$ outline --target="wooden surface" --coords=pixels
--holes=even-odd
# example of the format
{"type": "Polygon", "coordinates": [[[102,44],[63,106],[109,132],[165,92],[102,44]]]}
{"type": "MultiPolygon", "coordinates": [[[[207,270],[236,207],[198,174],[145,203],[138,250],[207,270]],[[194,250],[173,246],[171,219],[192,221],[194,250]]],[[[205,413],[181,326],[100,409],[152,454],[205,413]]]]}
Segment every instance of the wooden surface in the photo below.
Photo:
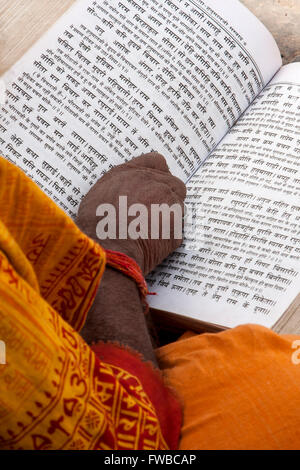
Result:
{"type": "Polygon", "coordinates": [[[74,2],[74,0],[0,0],[0,75],[15,63],[39,38],[74,2]]]}
{"type": "MultiPolygon", "coordinates": [[[[63,13],[76,0],[0,0],[0,75],[16,62],[26,51],[63,13]]],[[[246,5],[257,17],[261,19],[270,30],[274,36],[281,50],[285,63],[290,62],[297,57],[300,61],[300,0],[242,0],[246,5]]]]}
{"type": "Polygon", "coordinates": [[[265,25],[273,35],[281,51],[284,63],[289,63],[296,60],[300,62],[300,0],[241,0],[265,25]]]}

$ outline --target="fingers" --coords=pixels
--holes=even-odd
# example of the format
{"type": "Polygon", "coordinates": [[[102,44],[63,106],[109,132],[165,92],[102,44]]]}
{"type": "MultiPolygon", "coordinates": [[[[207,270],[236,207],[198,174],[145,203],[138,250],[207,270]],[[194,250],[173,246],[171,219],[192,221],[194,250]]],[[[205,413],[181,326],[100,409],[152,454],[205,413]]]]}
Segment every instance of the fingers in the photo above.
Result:
{"type": "Polygon", "coordinates": [[[179,197],[182,200],[184,200],[186,196],[186,187],[184,183],[178,178],[172,175],[169,169],[165,158],[160,154],[156,152],[152,152],[132,159],[127,165],[138,167],[152,169],[161,171],[165,173],[161,177],[164,183],[168,185],[179,197]]]}
{"type": "Polygon", "coordinates": [[[169,187],[172,189],[173,193],[174,191],[181,201],[184,201],[186,197],[186,187],[184,183],[180,179],[176,177],[171,175],[168,179],[169,187]]]}
{"type": "Polygon", "coordinates": [[[156,152],[145,154],[138,157],[132,158],[129,162],[125,163],[115,166],[102,176],[99,181],[106,181],[116,174],[125,172],[131,169],[148,170],[154,170],[168,174],[172,175],[171,174],[165,159],[162,155],[156,152]]]}
{"type": "Polygon", "coordinates": [[[127,165],[138,167],[142,167],[146,168],[153,169],[165,172],[170,173],[169,170],[166,160],[162,155],[156,152],[150,152],[152,153],[145,154],[135,158],[129,161],[127,165]]]}
{"type": "Polygon", "coordinates": [[[163,172],[159,173],[153,171],[151,175],[151,181],[150,176],[151,171],[144,174],[145,181],[147,188],[151,182],[151,187],[154,182],[160,183],[164,186],[167,187],[174,193],[177,198],[183,202],[186,196],[186,187],[184,183],[178,178],[172,175],[170,172],[166,173],[163,172]]]}
{"type": "Polygon", "coordinates": [[[165,172],[166,174],[165,176],[163,175],[164,182],[178,195],[181,200],[184,200],[186,196],[186,187],[184,183],[178,178],[172,175],[168,167],[166,160],[162,155],[157,152],[152,152],[133,159],[128,163],[138,167],[145,167],[151,169],[159,170],[165,172]]]}
{"type": "Polygon", "coordinates": [[[132,186],[129,181],[136,181],[136,175],[138,171],[138,186],[140,185],[144,188],[148,188],[156,182],[161,183],[169,188],[182,203],[185,199],[186,195],[186,186],[180,179],[172,175],[168,168],[165,158],[160,154],[156,152],[152,152],[132,159],[128,163],[119,165],[113,168],[102,177],[90,191],[89,195],[96,194],[101,189],[102,185],[110,181],[113,186],[121,188],[127,189],[132,195],[134,198],[135,192],[134,187],[136,183],[132,186]]]}
{"type": "Polygon", "coordinates": [[[132,159],[128,163],[117,166],[104,175],[100,181],[106,181],[112,177],[116,177],[117,174],[123,173],[123,178],[125,178],[125,174],[129,172],[136,169],[140,171],[141,184],[143,180],[144,187],[152,181],[160,181],[166,185],[183,201],[186,196],[186,186],[180,179],[172,175],[169,169],[165,159],[162,155],[156,152],[152,152],[132,159]]]}

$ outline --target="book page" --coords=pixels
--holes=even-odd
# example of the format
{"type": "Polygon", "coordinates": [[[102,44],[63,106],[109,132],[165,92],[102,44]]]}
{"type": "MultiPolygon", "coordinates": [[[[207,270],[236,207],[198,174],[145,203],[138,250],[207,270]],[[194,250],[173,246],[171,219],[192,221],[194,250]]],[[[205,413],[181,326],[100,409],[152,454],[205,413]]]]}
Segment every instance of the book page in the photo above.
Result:
{"type": "Polygon", "coordinates": [[[101,175],[113,166],[140,154],[155,150],[166,156],[171,171],[185,181],[192,175],[281,65],[280,53],[271,35],[255,17],[236,0],[228,0],[224,3],[216,0],[144,0],[140,2],[132,0],[108,0],[101,1],[83,0],[77,2],[47,34],[4,77],[7,87],[7,102],[0,114],[0,150],[3,156],[21,167],[58,204],[74,218],[81,199],[101,175]]]}
{"type": "Polygon", "coordinates": [[[150,277],[151,290],[158,292],[157,297],[151,298],[151,306],[164,310],[184,314],[199,320],[228,327],[244,323],[257,323],[270,327],[278,320],[299,292],[300,280],[300,63],[284,66],[189,182],[187,205],[193,218],[187,221],[185,245],[172,255],[155,274],[150,277]]]}

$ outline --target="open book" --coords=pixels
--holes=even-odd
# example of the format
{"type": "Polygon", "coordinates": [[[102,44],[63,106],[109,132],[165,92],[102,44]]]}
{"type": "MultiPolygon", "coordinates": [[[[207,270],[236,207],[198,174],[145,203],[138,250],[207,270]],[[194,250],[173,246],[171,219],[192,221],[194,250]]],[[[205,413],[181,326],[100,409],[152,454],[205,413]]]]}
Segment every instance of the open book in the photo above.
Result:
{"type": "Polygon", "coordinates": [[[300,64],[282,65],[280,53],[270,33],[238,0],[79,0],[3,78],[7,87],[7,100],[0,114],[0,154],[21,168],[64,210],[74,219],[80,201],[99,177],[113,166],[154,149],[164,155],[173,174],[181,178],[188,186],[187,204],[189,208],[183,245],[149,276],[150,289],[158,293],[151,300],[152,307],[171,320],[223,328],[245,323],[257,323],[280,330],[288,323],[297,331],[297,298],[300,286],[300,64]]]}

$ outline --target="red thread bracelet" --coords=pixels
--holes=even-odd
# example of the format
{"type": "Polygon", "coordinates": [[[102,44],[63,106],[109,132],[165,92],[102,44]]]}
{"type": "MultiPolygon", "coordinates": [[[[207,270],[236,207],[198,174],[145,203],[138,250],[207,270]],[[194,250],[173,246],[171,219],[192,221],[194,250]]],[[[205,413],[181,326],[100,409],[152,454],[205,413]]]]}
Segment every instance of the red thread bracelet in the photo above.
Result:
{"type": "Polygon", "coordinates": [[[115,269],[121,272],[135,281],[139,289],[142,301],[145,308],[145,313],[147,313],[149,309],[149,306],[146,299],[147,295],[156,295],[156,293],[149,292],[147,284],[141,269],[134,259],[121,252],[109,250],[105,250],[106,254],[106,264],[110,267],[115,269]]]}

